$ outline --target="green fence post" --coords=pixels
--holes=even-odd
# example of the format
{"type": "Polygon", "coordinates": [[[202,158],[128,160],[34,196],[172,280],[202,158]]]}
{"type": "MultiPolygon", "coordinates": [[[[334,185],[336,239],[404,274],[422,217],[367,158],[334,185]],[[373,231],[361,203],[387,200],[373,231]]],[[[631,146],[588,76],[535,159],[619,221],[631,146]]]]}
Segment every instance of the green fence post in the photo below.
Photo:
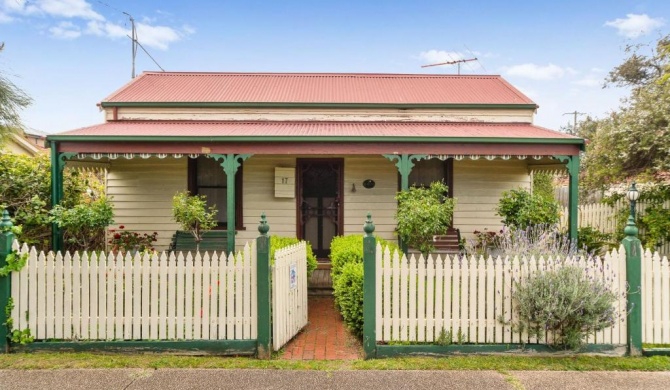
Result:
{"type": "Polygon", "coordinates": [[[373,234],[375,227],[371,218],[371,213],[368,213],[364,228],[365,236],[363,240],[364,285],[363,286],[363,315],[364,319],[363,330],[363,342],[365,357],[367,359],[376,357],[376,265],[376,240],[373,234]]]}
{"type": "Polygon", "coordinates": [[[258,229],[260,235],[257,239],[257,307],[258,311],[257,350],[257,357],[261,359],[270,359],[272,350],[271,339],[271,308],[270,304],[271,300],[270,288],[271,284],[269,251],[270,253],[269,243],[270,239],[267,234],[269,230],[265,213],[262,213],[260,222],[258,229]]]}
{"type": "MultiPolygon", "coordinates": [[[[0,276],[0,353],[9,353],[8,327],[6,325],[8,318],[5,311],[11,296],[11,274],[4,276],[0,276]]],[[[0,222],[0,267],[4,267],[7,263],[6,258],[12,251],[12,246],[14,239],[14,234],[10,231],[13,225],[8,213],[5,209],[2,214],[2,219],[0,222]]]]}
{"type": "MultiPolygon", "coordinates": [[[[641,241],[637,238],[638,232],[632,212],[623,233],[627,236],[622,241],[626,254],[626,277],[628,289],[627,296],[627,308],[628,312],[627,325],[627,354],[631,356],[638,356],[642,354],[642,338],[641,277],[641,256],[642,252],[641,241]]],[[[634,211],[634,203],[630,209],[634,211]]]]}

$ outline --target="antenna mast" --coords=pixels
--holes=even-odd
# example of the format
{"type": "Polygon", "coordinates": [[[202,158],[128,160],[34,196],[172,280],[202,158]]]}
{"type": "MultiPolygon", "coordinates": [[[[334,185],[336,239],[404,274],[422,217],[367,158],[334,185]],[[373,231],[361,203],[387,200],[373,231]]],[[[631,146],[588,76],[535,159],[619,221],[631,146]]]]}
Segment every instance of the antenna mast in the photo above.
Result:
{"type": "Polygon", "coordinates": [[[132,55],[132,63],[131,78],[135,78],[136,75],[135,70],[135,66],[137,50],[138,43],[137,38],[137,34],[135,22],[134,18],[130,14],[126,12],[121,12],[128,16],[131,24],[131,39],[132,43],[131,48],[132,52],[131,57],[132,55]]]}
{"type": "Polygon", "coordinates": [[[462,74],[461,73],[461,63],[463,63],[471,61],[476,61],[478,60],[475,56],[474,58],[455,60],[441,63],[431,64],[420,66],[423,68],[431,67],[435,66],[448,65],[457,64],[458,68],[458,75],[462,74]]]}

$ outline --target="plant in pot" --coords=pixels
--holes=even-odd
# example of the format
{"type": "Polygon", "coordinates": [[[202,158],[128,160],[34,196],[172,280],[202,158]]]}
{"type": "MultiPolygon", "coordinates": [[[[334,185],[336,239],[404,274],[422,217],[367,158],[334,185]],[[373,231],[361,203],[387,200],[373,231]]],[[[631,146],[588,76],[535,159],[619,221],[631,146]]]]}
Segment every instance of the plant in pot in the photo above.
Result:
{"type": "Polygon", "coordinates": [[[189,231],[193,235],[196,245],[196,251],[199,251],[199,245],[203,238],[203,233],[211,229],[216,226],[216,218],[217,210],[215,206],[207,207],[206,196],[202,195],[190,195],[188,191],[183,192],[178,192],[173,198],[172,205],[173,219],[180,225],[182,230],[189,231]]]}
{"type": "Polygon", "coordinates": [[[448,188],[446,184],[439,182],[434,182],[428,187],[413,187],[406,191],[397,192],[396,198],[398,205],[396,216],[397,224],[397,233],[400,239],[409,246],[425,254],[434,250],[433,236],[446,234],[452,219],[456,200],[447,196],[448,188]]]}

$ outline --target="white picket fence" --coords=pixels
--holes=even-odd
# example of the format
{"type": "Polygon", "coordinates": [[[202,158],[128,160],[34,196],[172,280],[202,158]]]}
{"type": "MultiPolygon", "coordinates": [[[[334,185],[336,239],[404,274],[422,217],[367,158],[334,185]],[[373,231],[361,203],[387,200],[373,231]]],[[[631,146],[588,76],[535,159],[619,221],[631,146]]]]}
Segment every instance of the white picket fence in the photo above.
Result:
{"type": "Polygon", "coordinates": [[[652,254],[650,251],[645,251],[642,257],[642,290],[643,332],[642,337],[643,343],[664,344],[670,344],[670,263],[667,257],[661,257],[658,252],[652,254]]]}
{"type": "Polygon", "coordinates": [[[36,340],[210,340],[255,339],[257,334],[256,245],[252,240],[239,255],[212,254],[178,255],[172,253],[127,255],[74,253],[43,253],[23,245],[19,253],[29,253],[27,265],[19,272],[12,272],[12,295],[15,306],[11,314],[17,329],[29,329],[36,340]]]}
{"type": "Polygon", "coordinates": [[[307,324],[308,318],[307,293],[306,242],[302,241],[300,243],[275,251],[275,259],[272,269],[272,304],[273,348],[276,352],[295,336],[307,324]]]}
{"type": "MultiPolygon", "coordinates": [[[[590,226],[604,233],[611,234],[622,228],[616,226],[616,216],[623,210],[629,210],[630,206],[628,200],[622,199],[612,206],[602,203],[597,203],[583,204],[579,205],[578,218],[578,228],[590,226]]],[[[560,223],[562,228],[567,229],[569,211],[566,207],[562,209],[560,223]]],[[[644,215],[649,204],[644,202],[638,202],[636,209],[638,218],[644,215]]],[[[670,254],[670,242],[666,242],[657,250],[663,254],[670,254]]],[[[663,206],[665,208],[670,208],[670,201],[666,201],[663,206]]]]}
{"type": "MultiPolygon", "coordinates": [[[[427,259],[422,256],[409,258],[384,250],[378,245],[376,263],[376,329],[377,341],[435,342],[439,338],[444,342],[499,343],[537,343],[541,341],[522,333],[513,331],[512,326],[503,324],[499,318],[512,322],[516,320],[512,297],[515,280],[522,280],[537,272],[556,268],[566,264],[574,264],[584,268],[592,276],[613,284],[613,289],[620,298],[614,305],[619,318],[613,326],[598,333],[589,339],[588,343],[607,344],[626,344],[626,292],[625,253],[622,248],[607,254],[603,259],[588,260],[582,258],[510,259],[444,257],[429,255],[427,259]]],[[[544,338],[551,340],[552,334],[547,334],[544,338]]]]}

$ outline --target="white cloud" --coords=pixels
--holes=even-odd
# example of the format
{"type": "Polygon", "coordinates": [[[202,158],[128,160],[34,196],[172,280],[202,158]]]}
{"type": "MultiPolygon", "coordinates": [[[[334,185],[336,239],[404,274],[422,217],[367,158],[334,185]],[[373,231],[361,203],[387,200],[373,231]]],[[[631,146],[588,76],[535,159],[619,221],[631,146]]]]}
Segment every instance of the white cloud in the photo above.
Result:
{"type": "Polygon", "coordinates": [[[581,79],[573,81],[572,80],[572,84],[579,86],[588,87],[597,87],[602,86],[603,82],[603,80],[598,78],[592,77],[586,77],[581,79]]]}
{"type": "MultiPolygon", "coordinates": [[[[11,15],[34,16],[47,16],[58,20],[56,24],[48,28],[48,32],[54,37],[58,38],[73,39],[85,34],[105,37],[113,39],[124,38],[130,35],[130,28],[111,22],[93,9],[92,1],[80,0],[3,0],[0,4],[0,23],[13,21],[11,15]]],[[[167,50],[171,44],[180,40],[185,36],[194,33],[194,29],[186,25],[180,29],[154,24],[155,18],[140,16],[141,21],[136,24],[138,36],[138,40],[142,45],[162,50],[167,50]]]]}
{"type": "Polygon", "coordinates": [[[13,19],[13,18],[7,14],[1,11],[0,12],[0,23],[8,23],[14,20],[13,19]]]}
{"type": "Polygon", "coordinates": [[[73,39],[77,38],[81,35],[81,31],[79,27],[70,22],[61,22],[56,26],[49,28],[49,31],[53,37],[63,39],[73,39]]]}
{"type": "MultiPolygon", "coordinates": [[[[421,52],[416,58],[426,63],[424,65],[430,65],[438,63],[450,62],[455,61],[472,58],[474,53],[475,57],[481,53],[473,52],[473,54],[465,54],[460,52],[455,52],[434,49],[421,52]]],[[[462,69],[473,69],[471,70],[481,69],[481,64],[475,60],[460,64],[462,69]]],[[[458,66],[454,64],[447,64],[445,65],[439,65],[435,67],[458,66]]]]}
{"type": "Polygon", "coordinates": [[[617,29],[617,33],[625,37],[634,39],[649,34],[655,29],[665,25],[665,22],[663,18],[652,18],[645,14],[627,14],[625,18],[618,18],[614,20],[605,22],[604,26],[613,27],[617,29]]]}
{"type": "Polygon", "coordinates": [[[527,78],[535,80],[554,80],[562,77],[567,73],[573,74],[577,71],[571,68],[565,68],[552,64],[551,63],[545,66],[538,65],[531,63],[527,63],[525,64],[515,65],[506,69],[507,75],[527,78]]]}

